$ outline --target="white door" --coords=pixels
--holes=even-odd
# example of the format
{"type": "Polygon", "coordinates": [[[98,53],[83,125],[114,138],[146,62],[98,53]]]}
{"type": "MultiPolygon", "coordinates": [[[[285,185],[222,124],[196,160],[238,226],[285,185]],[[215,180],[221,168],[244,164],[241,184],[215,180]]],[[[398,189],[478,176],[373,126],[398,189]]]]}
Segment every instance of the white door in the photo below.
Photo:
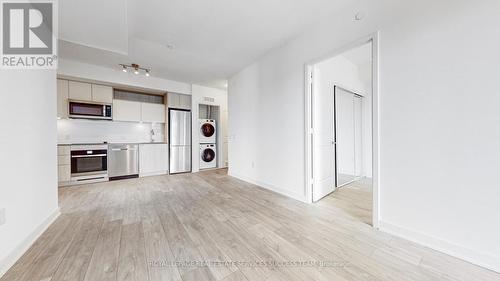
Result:
{"type": "Polygon", "coordinates": [[[328,83],[326,78],[322,76],[322,72],[316,66],[313,71],[313,87],[312,91],[314,107],[313,118],[314,127],[313,142],[313,193],[312,195],[314,203],[335,190],[335,157],[334,134],[334,89],[332,84],[328,83]]]}

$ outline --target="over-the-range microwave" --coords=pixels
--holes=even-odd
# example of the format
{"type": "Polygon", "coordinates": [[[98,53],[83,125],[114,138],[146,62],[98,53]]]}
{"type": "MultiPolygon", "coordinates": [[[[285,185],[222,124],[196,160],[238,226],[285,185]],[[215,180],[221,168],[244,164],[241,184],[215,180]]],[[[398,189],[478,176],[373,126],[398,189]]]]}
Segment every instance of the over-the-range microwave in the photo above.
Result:
{"type": "Polygon", "coordinates": [[[91,102],[82,101],[74,100],[69,100],[69,118],[90,119],[112,120],[112,104],[105,103],[91,102]]]}

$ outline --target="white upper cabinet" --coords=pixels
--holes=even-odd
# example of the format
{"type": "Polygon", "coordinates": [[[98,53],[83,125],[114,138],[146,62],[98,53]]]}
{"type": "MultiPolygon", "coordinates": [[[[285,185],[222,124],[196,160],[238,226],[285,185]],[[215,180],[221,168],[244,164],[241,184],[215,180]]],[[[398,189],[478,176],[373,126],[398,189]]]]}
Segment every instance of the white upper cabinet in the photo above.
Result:
{"type": "Polygon", "coordinates": [[[139,102],[130,101],[114,99],[113,102],[113,121],[120,121],[141,122],[141,103],[139,102]]]}
{"type": "Polygon", "coordinates": [[[191,109],[191,96],[189,95],[182,95],[181,93],[180,97],[179,102],[180,100],[179,108],[186,109],[191,109]]]}
{"type": "Polygon", "coordinates": [[[92,101],[92,89],[91,84],[87,83],[73,81],[69,81],[69,98],[73,100],[88,101],[92,101]]]}
{"type": "Polygon", "coordinates": [[[67,101],[69,97],[69,84],[67,80],[57,79],[57,117],[60,118],[67,118],[68,116],[68,103],[67,101]]]}
{"type": "Polygon", "coordinates": [[[69,99],[75,100],[86,101],[92,101],[102,103],[113,103],[113,88],[108,86],[72,81],[68,81],[68,93],[69,99]]]}
{"type": "Polygon", "coordinates": [[[179,106],[180,102],[180,95],[175,93],[167,93],[167,104],[169,108],[177,108],[179,106]]]}
{"type": "Polygon", "coordinates": [[[166,117],[165,109],[165,105],[161,104],[145,103],[141,103],[141,120],[144,122],[148,122],[165,123],[165,115],[166,117]]]}
{"type": "Polygon", "coordinates": [[[192,96],[188,95],[173,93],[168,93],[167,96],[167,103],[169,108],[173,108],[190,110],[191,108],[191,97],[192,96]]]}
{"type": "Polygon", "coordinates": [[[92,84],[92,101],[103,103],[110,103],[110,105],[113,101],[113,89],[112,87],[94,84],[92,84]]]}

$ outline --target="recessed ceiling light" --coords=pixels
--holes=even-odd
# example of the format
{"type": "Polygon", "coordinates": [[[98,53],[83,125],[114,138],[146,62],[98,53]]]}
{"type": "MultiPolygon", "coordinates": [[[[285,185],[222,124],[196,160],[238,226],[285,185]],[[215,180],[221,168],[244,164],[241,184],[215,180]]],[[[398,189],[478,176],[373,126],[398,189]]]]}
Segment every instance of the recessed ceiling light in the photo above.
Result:
{"type": "Polygon", "coordinates": [[[150,75],[150,71],[148,70],[145,71],[145,76],[149,77],[150,75]]]}
{"type": "Polygon", "coordinates": [[[176,47],[172,44],[166,44],[166,47],[170,50],[174,50],[175,48],[176,47]]]}

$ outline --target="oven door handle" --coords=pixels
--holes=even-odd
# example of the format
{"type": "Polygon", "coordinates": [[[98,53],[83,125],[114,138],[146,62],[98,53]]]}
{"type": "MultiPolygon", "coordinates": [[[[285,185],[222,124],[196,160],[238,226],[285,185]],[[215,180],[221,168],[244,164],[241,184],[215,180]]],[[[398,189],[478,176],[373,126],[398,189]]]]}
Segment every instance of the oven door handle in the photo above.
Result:
{"type": "Polygon", "coordinates": [[[100,157],[107,156],[107,154],[91,154],[89,155],[75,155],[70,157],[73,158],[85,158],[96,157],[100,157]]]}

